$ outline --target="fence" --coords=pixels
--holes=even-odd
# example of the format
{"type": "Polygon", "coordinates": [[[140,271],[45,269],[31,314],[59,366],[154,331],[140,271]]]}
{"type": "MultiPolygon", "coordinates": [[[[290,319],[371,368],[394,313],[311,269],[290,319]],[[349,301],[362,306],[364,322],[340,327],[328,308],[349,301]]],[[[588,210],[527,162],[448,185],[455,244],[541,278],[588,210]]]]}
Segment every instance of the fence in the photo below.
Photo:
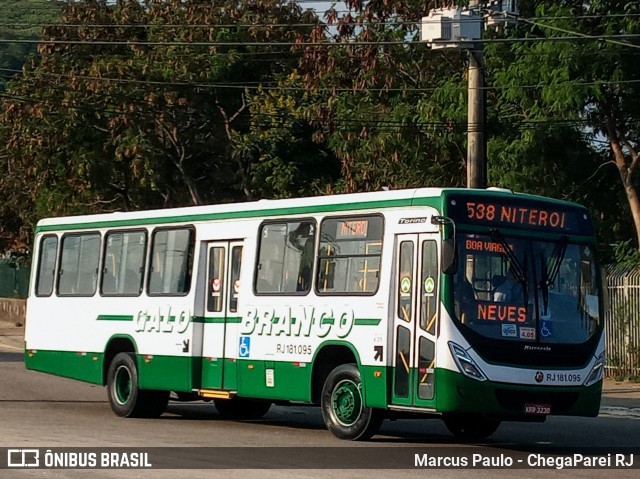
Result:
{"type": "Polygon", "coordinates": [[[0,298],[27,298],[30,271],[29,267],[19,262],[8,260],[0,260],[0,298]]]}
{"type": "Polygon", "coordinates": [[[634,270],[619,270],[609,267],[606,271],[606,287],[608,296],[605,306],[605,321],[607,340],[606,352],[607,358],[606,375],[612,377],[635,378],[640,377],[640,269],[634,270]]]}

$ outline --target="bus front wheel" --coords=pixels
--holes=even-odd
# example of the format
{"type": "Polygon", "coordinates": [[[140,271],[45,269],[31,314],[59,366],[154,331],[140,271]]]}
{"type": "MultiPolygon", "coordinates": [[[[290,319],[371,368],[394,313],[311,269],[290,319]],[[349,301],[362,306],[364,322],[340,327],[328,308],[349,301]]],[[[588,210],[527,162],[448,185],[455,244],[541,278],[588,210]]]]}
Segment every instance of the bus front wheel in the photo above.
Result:
{"type": "Polygon", "coordinates": [[[109,367],[107,377],[107,387],[109,403],[115,414],[121,417],[158,417],[165,411],[169,398],[170,391],[143,390],[138,387],[138,373],[133,353],[123,353],[116,354],[109,367]]]}
{"type": "Polygon", "coordinates": [[[321,406],[323,418],[327,429],[337,437],[341,439],[352,440],[366,440],[370,438],[378,431],[383,419],[382,412],[376,409],[365,407],[362,394],[362,383],[360,373],[355,364],[344,364],[333,369],[325,381],[321,397],[321,406]]]}

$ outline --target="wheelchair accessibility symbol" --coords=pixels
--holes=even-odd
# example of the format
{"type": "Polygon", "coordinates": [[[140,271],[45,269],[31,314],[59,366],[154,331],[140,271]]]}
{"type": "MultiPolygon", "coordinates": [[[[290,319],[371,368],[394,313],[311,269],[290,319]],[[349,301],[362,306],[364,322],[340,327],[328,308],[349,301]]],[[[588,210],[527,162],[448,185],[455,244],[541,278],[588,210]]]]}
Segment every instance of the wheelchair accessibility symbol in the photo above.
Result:
{"type": "Polygon", "coordinates": [[[251,338],[247,336],[241,336],[239,342],[239,357],[242,358],[248,358],[250,355],[250,344],[251,338]]]}
{"type": "Polygon", "coordinates": [[[543,337],[547,338],[551,336],[552,336],[552,325],[551,321],[542,321],[540,327],[540,335],[543,337]]]}

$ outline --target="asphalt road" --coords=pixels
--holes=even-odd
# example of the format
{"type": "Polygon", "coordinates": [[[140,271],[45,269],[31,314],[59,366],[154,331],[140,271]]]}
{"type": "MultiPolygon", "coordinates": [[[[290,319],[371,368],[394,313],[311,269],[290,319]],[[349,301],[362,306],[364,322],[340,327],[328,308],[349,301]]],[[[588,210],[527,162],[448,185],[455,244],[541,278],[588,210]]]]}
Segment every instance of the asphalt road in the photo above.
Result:
{"type": "Polygon", "coordinates": [[[316,478],[334,477],[347,478],[365,477],[370,478],[397,476],[426,478],[518,476],[524,478],[573,477],[600,477],[604,474],[612,474],[616,477],[638,477],[638,469],[619,469],[607,471],[598,468],[564,470],[535,468],[521,469],[414,469],[414,452],[418,451],[433,455],[470,456],[475,453],[485,456],[527,457],[532,454],[553,452],[562,455],[580,452],[588,454],[591,447],[605,447],[603,454],[613,450],[626,452],[629,447],[640,449],[640,417],[551,418],[544,424],[505,423],[492,437],[481,444],[469,446],[456,442],[439,420],[385,422],[381,431],[372,441],[363,444],[339,441],[325,429],[318,409],[306,407],[275,407],[260,421],[225,421],[220,419],[214,406],[209,403],[170,403],[168,410],[160,419],[121,419],[110,411],[104,388],[26,370],[22,362],[22,352],[0,352],[0,448],[108,448],[125,447],[140,452],[144,447],[161,448],[152,450],[156,461],[177,469],[131,470],[74,470],[16,469],[0,470],[1,478],[97,477],[112,478],[126,477],[157,478],[207,477],[316,478]],[[370,458],[372,470],[349,469],[363,457],[370,458]],[[185,465],[193,467],[225,467],[229,469],[179,469],[185,465]],[[403,469],[381,469],[379,464],[392,464],[403,469]],[[283,449],[258,449],[266,446],[277,446],[283,449]],[[289,469],[270,469],[278,464],[289,469]]]}

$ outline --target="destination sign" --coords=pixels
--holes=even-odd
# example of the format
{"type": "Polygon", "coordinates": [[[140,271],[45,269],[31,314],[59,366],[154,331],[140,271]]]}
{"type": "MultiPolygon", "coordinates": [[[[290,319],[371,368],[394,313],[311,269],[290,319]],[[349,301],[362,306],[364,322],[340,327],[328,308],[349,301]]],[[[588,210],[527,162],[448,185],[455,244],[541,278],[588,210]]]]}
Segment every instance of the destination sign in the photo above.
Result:
{"type": "Polygon", "coordinates": [[[542,200],[538,201],[527,198],[494,197],[482,195],[475,195],[453,194],[448,197],[447,206],[447,215],[457,223],[478,224],[489,226],[516,228],[566,234],[593,235],[593,227],[586,209],[577,205],[562,205],[542,200]]]}
{"type": "Polygon", "coordinates": [[[338,222],[338,227],[336,233],[336,238],[341,239],[353,237],[358,238],[366,238],[368,231],[368,220],[365,219],[361,220],[346,220],[338,222]]]}

